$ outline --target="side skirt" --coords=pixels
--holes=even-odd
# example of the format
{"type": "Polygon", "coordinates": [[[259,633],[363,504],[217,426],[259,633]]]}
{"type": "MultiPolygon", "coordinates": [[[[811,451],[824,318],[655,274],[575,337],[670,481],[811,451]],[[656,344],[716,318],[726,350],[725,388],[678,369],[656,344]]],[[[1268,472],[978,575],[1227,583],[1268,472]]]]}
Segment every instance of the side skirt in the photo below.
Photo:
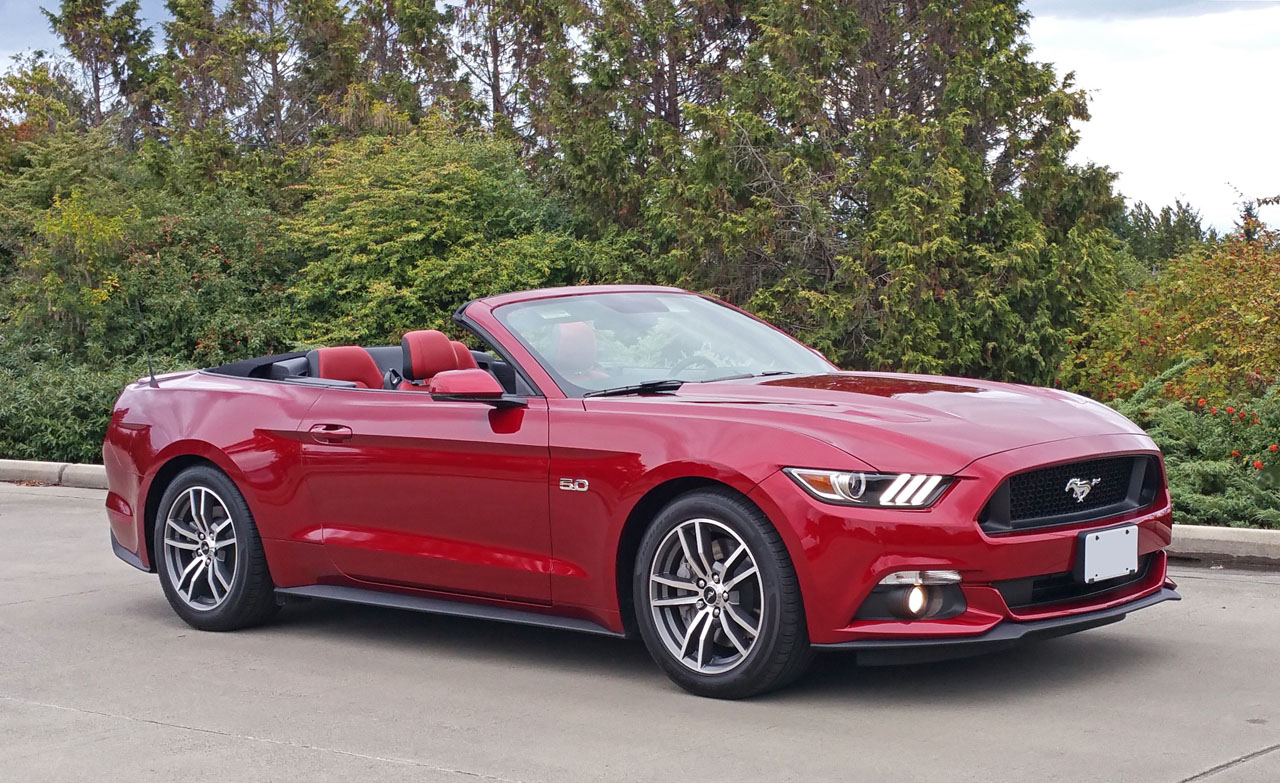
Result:
{"type": "Polygon", "coordinates": [[[283,596],[314,598],[444,615],[466,617],[533,626],[568,630],[620,638],[625,636],[588,620],[542,614],[523,610],[428,597],[333,585],[310,585],[301,587],[277,588],[276,593],[283,596]]]}

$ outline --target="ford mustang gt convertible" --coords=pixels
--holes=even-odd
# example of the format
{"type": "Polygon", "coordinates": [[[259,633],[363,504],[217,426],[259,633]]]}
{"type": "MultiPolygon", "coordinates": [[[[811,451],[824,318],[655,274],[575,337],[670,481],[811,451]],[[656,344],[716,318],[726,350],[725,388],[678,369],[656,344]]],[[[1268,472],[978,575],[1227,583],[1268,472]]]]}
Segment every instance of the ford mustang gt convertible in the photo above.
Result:
{"type": "Polygon", "coordinates": [[[1104,405],[1058,390],[933,376],[840,371],[815,351],[738,309],[677,288],[597,285],[512,293],[466,302],[453,316],[465,343],[434,330],[410,331],[393,346],[332,346],[145,378],[125,388],[115,407],[104,444],[112,548],[122,560],[155,573],[174,612],[197,629],[223,631],[265,621],[292,598],[330,599],[620,636],[638,635],[669,678],[695,694],[733,699],[780,687],[800,675],[816,649],[850,649],[865,663],[929,660],[1097,627],[1178,595],[1165,573],[1171,514],[1160,451],[1138,427],[1104,405]]]}

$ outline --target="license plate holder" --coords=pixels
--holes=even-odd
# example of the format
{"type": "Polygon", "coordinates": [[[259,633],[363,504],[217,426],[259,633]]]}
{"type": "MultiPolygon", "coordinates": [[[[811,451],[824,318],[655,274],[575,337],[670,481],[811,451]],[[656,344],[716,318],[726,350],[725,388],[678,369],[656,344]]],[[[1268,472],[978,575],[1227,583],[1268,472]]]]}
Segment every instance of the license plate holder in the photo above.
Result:
{"type": "Polygon", "coordinates": [[[1083,531],[1078,535],[1077,555],[1075,572],[1076,580],[1087,584],[1091,584],[1137,573],[1138,567],[1138,530],[1136,525],[1124,525],[1116,527],[1083,531]]]}

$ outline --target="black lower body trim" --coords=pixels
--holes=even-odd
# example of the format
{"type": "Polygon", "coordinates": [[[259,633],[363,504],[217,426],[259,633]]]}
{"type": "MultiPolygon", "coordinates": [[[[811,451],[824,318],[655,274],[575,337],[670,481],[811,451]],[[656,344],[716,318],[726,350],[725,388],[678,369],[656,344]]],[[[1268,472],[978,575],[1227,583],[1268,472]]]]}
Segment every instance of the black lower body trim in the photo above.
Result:
{"type": "Polygon", "coordinates": [[[616,637],[625,636],[588,620],[544,614],[511,608],[443,599],[439,598],[333,585],[310,585],[298,587],[277,588],[276,593],[285,596],[315,598],[445,615],[467,617],[534,626],[555,628],[616,637]]]}
{"type": "Polygon", "coordinates": [[[871,665],[922,662],[962,657],[1003,649],[1024,641],[1046,639],[1069,634],[1117,622],[1131,612],[1170,600],[1180,600],[1181,596],[1171,588],[1163,587],[1158,591],[1126,603],[1092,612],[1030,621],[1003,621],[982,634],[968,637],[932,637],[912,639],[863,640],[813,645],[816,649],[857,651],[859,663],[871,665]]]}
{"type": "Polygon", "coordinates": [[[154,570],[144,565],[138,555],[128,550],[119,543],[115,536],[113,531],[110,531],[110,537],[113,553],[120,559],[126,563],[140,570],[150,573],[154,572],[154,570]]]}

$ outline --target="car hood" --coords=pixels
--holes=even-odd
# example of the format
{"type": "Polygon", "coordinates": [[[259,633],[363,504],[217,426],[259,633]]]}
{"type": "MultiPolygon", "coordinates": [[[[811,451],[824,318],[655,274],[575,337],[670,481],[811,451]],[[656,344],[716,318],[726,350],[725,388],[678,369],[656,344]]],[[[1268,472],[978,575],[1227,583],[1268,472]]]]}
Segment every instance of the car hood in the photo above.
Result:
{"type": "Polygon", "coordinates": [[[1080,396],[1058,390],[1012,384],[933,376],[883,373],[834,373],[814,376],[788,376],[686,384],[674,395],[683,402],[730,407],[745,415],[770,417],[825,441],[879,470],[955,472],[976,459],[1000,452],[1053,441],[1111,434],[1143,434],[1141,429],[1109,407],[1080,396]]]}

